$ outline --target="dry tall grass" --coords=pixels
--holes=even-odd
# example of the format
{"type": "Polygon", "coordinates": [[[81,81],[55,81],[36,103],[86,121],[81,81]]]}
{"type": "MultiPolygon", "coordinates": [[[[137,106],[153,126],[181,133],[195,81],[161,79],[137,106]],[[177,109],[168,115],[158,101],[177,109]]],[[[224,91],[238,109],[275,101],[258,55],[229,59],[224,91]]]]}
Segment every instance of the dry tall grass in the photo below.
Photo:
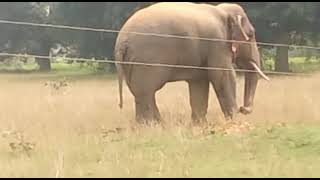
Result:
{"type": "MultiPolygon", "coordinates": [[[[0,132],[13,131],[20,131],[24,136],[24,141],[36,144],[29,157],[16,151],[8,145],[19,140],[9,135],[0,139],[0,177],[122,177],[171,176],[175,177],[188,176],[201,176],[201,170],[192,173],[185,164],[189,151],[184,151],[184,148],[202,146],[201,141],[188,141],[184,138],[189,131],[190,113],[187,84],[181,82],[169,84],[157,94],[157,99],[160,110],[165,120],[166,129],[152,127],[131,131],[130,127],[134,125],[134,109],[133,98],[126,87],[124,95],[124,108],[121,112],[118,107],[118,90],[117,81],[104,79],[72,80],[68,87],[57,91],[45,85],[46,80],[30,80],[26,77],[11,75],[1,75],[0,80],[1,87],[0,100],[0,132]],[[159,149],[150,154],[148,150],[137,150],[143,138],[151,140],[155,136],[162,139],[163,144],[158,144],[159,149]],[[111,134],[106,131],[122,127],[126,131],[121,135],[111,134]],[[179,140],[170,150],[166,151],[163,146],[170,144],[173,137],[179,140]],[[173,151],[176,144],[181,149],[181,153],[173,151]],[[170,156],[170,152],[178,154],[170,156]],[[113,145],[116,141],[120,144],[113,145]]],[[[256,96],[254,114],[247,116],[237,116],[241,120],[246,120],[258,126],[270,125],[279,122],[304,124],[309,123],[319,124],[320,118],[320,74],[312,77],[302,78],[291,77],[273,78],[271,82],[260,81],[256,96]]],[[[208,119],[211,123],[223,118],[214,93],[211,89],[208,119]]],[[[238,86],[239,105],[242,103],[243,85],[242,79],[238,86]]],[[[259,169],[252,170],[258,175],[259,169]]],[[[229,150],[223,150],[227,155],[229,150]]],[[[216,160],[219,157],[210,157],[216,160]]],[[[199,154],[202,150],[198,147],[199,154]]],[[[212,151],[222,150],[218,148],[212,151]]]]}

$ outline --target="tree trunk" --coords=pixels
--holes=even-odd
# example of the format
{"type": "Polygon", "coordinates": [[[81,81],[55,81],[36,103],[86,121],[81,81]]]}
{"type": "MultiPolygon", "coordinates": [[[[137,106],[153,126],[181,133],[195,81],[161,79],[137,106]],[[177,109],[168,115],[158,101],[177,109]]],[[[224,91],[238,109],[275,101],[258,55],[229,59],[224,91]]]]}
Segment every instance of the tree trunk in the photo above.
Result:
{"type": "Polygon", "coordinates": [[[263,55],[264,52],[263,47],[261,47],[259,48],[260,62],[260,66],[262,67],[260,67],[263,72],[265,70],[264,65],[264,53],[263,55]]]}
{"type": "MultiPolygon", "coordinates": [[[[36,58],[36,61],[39,66],[39,71],[50,71],[51,69],[51,65],[50,58],[36,58]]],[[[50,52],[50,45],[51,45],[49,41],[46,41],[44,40],[40,42],[40,47],[37,54],[41,55],[42,56],[48,56],[50,52]]]]}
{"type": "Polygon", "coordinates": [[[37,63],[39,66],[39,71],[50,71],[51,69],[51,64],[50,59],[44,58],[36,58],[37,63]]]}
{"type": "MultiPolygon", "coordinates": [[[[288,51],[289,53],[289,47],[277,47],[276,56],[275,67],[275,71],[280,72],[289,72],[289,56],[288,51]]],[[[288,44],[289,42],[289,36],[287,35],[283,35],[283,38],[281,38],[280,43],[284,44],[288,44]]]]}

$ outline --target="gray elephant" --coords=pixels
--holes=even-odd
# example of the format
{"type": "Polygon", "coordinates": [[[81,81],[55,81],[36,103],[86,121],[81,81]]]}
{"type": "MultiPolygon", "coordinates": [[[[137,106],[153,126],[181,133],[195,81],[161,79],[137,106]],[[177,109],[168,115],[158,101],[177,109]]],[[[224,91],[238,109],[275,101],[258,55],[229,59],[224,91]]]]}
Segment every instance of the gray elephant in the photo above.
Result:
{"type": "Polygon", "coordinates": [[[208,104],[209,85],[212,84],[226,119],[232,119],[235,113],[240,112],[246,114],[252,113],[253,101],[260,74],[263,78],[268,79],[260,69],[260,59],[255,37],[255,30],[242,7],[238,5],[226,3],[216,6],[205,4],[199,4],[183,2],[165,2],[152,5],[144,9],[140,10],[130,17],[122,28],[118,36],[115,47],[115,58],[119,81],[120,101],[120,108],[122,108],[122,80],[124,76],[128,86],[135,99],[136,121],[141,122],[152,120],[161,120],[155,97],[155,93],[163,87],[167,82],[186,81],[189,86],[191,108],[193,121],[197,123],[206,119],[208,104]],[[245,78],[244,106],[239,109],[236,100],[236,75],[232,64],[236,64],[240,69],[255,70],[255,72],[245,72],[245,78]],[[210,70],[152,66],[126,64],[122,62],[132,62],[192,66],[223,68],[232,70],[210,70]],[[141,33],[196,37],[192,39],[142,35],[141,33]],[[198,38],[205,38],[253,42],[250,44],[240,43],[202,40],[198,38]],[[138,33],[129,33],[127,32],[140,32],[138,33]]]}

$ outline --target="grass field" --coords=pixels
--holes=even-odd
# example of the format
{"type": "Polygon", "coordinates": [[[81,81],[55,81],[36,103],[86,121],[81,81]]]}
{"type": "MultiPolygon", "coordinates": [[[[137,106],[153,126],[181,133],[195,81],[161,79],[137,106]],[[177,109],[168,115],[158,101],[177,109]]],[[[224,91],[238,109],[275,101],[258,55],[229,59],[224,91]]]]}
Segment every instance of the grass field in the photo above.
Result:
{"type": "MultiPolygon", "coordinates": [[[[114,75],[90,75],[86,73],[77,74],[55,71],[49,74],[34,73],[26,74],[0,74],[1,87],[0,100],[0,131],[2,135],[0,139],[0,177],[320,177],[320,75],[316,74],[311,77],[273,77],[271,82],[260,81],[256,96],[254,113],[248,116],[238,115],[233,123],[225,123],[214,93],[211,88],[209,111],[208,115],[209,127],[191,127],[190,111],[187,86],[184,82],[169,84],[157,94],[158,105],[164,118],[163,126],[157,125],[150,127],[140,127],[133,121],[134,115],[133,98],[126,87],[124,95],[124,108],[121,112],[118,107],[118,87],[114,75]],[[61,81],[65,75],[68,80],[66,87],[53,88],[52,81],[61,81]]],[[[239,79],[238,89],[239,97],[238,102],[242,105],[243,81],[239,79]]]]}

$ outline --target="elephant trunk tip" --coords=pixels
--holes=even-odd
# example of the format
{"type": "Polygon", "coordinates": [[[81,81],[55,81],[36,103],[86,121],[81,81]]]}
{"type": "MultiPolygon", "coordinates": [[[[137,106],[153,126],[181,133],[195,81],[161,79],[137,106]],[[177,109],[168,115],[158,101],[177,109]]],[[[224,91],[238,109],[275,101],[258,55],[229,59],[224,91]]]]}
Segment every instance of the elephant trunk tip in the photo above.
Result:
{"type": "Polygon", "coordinates": [[[252,107],[240,107],[240,111],[239,109],[240,113],[241,113],[245,115],[251,114],[252,112],[252,107]]]}

